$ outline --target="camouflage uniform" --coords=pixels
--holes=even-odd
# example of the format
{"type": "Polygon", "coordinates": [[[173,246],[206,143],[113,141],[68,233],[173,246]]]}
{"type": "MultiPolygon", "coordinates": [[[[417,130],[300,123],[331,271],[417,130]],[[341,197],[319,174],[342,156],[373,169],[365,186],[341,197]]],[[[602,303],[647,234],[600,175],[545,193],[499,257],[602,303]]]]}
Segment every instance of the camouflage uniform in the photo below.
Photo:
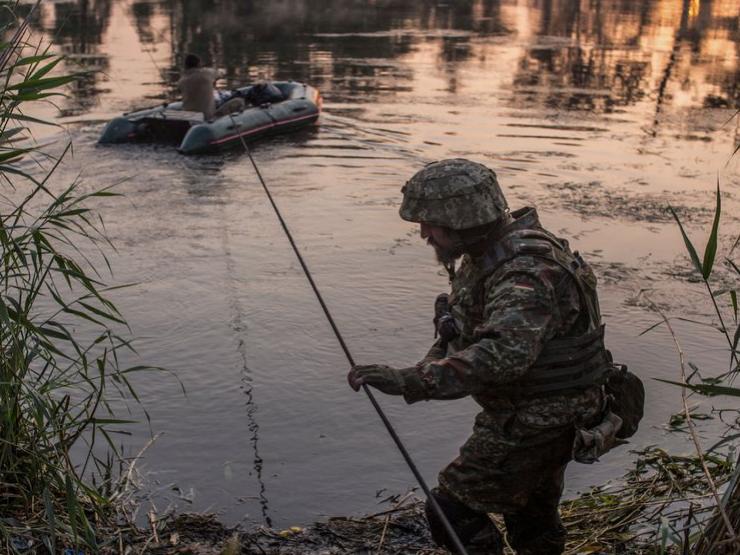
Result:
{"type": "MultiPolygon", "coordinates": [[[[460,333],[448,343],[440,339],[416,367],[398,370],[399,391],[409,403],[430,399],[455,399],[470,395],[484,409],[476,418],[473,433],[460,450],[460,455],[441,472],[435,496],[469,553],[503,553],[503,541],[486,513],[503,513],[510,542],[520,555],[561,554],[566,536],[557,513],[565,468],[571,458],[576,427],[590,428],[600,422],[604,412],[603,391],[596,378],[607,363],[596,293],[596,279],[589,266],[562,241],[542,229],[535,209],[527,208],[511,213],[512,221],[489,235],[476,256],[464,254],[451,282],[450,309],[460,333]]],[[[406,184],[401,212],[404,219],[463,231],[491,222],[506,221],[506,203],[492,170],[464,160],[448,160],[429,165],[406,184]]],[[[431,531],[438,544],[452,546],[435,512],[427,510],[431,531]]]]}
{"type": "MultiPolygon", "coordinates": [[[[523,254],[492,265],[491,257],[507,257],[495,249],[508,238],[532,230],[545,234],[534,209],[523,209],[513,213],[513,222],[491,239],[491,248],[483,257],[464,256],[451,284],[450,309],[460,330],[459,335],[445,348],[439,340],[415,371],[404,371],[404,397],[410,403],[425,399],[454,399],[470,395],[484,408],[476,419],[472,435],[462,447],[459,456],[439,474],[439,484],[442,495],[480,513],[503,513],[511,541],[520,553],[561,553],[565,535],[557,511],[566,464],[570,461],[575,426],[588,428],[599,422],[604,408],[601,387],[597,386],[533,397],[518,395],[515,386],[526,382],[529,373],[546,344],[555,338],[580,336],[588,330],[590,315],[583,302],[591,304],[595,319],[599,319],[595,275],[585,263],[570,252],[567,242],[550,237],[562,247],[553,249],[556,260],[523,254]],[[562,266],[578,269],[575,277],[562,266]]],[[[448,201],[445,207],[458,211],[482,210],[476,206],[452,206],[448,201]]],[[[465,215],[469,221],[480,221],[474,213],[465,215]]]]}
{"type": "MultiPolygon", "coordinates": [[[[588,321],[583,315],[578,288],[568,272],[555,262],[532,256],[519,256],[488,273],[482,260],[465,255],[451,285],[450,306],[461,333],[445,351],[438,341],[415,371],[405,371],[405,399],[411,403],[424,399],[452,399],[470,395],[485,409],[477,417],[472,435],[461,449],[459,457],[440,473],[439,484],[444,493],[476,511],[504,513],[513,542],[522,544],[536,536],[523,522],[549,521],[548,532],[562,535],[557,510],[566,463],[570,460],[575,425],[589,427],[599,421],[603,408],[601,387],[596,386],[563,394],[529,398],[511,395],[511,385],[523,381],[546,343],[556,337],[578,336],[584,332],[588,321]]],[[[542,230],[535,209],[524,209],[514,213],[515,220],[503,233],[526,229],[542,230]]],[[[595,285],[595,279],[589,268],[582,264],[583,278],[595,285]]],[[[564,258],[576,258],[565,249],[564,258]]]]}

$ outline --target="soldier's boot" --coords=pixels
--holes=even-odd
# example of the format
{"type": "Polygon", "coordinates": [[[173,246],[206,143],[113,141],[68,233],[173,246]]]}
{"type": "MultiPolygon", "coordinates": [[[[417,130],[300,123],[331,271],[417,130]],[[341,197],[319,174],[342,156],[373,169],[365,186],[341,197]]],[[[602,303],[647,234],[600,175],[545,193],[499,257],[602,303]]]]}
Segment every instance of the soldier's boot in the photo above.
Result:
{"type": "Polygon", "coordinates": [[[504,543],[501,533],[489,517],[489,521],[483,529],[467,542],[463,543],[468,555],[504,555],[504,543]]]}
{"type": "Polygon", "coordinates": [[[564,552],[567,533],[560,520],[556,509],[553,513],[545,515],[541,514],[536,516],[523,514],[505,515],[505,520],[510,543],[518,555],[560,555],[564,552]]]}
{"type": "MultiPolygon", "coordinates": [[[[459,538],[469,555],[503,555],[503,549],[504,545],[501,533],[487,514],[473,509],[435,488],[432,494],[459,538]]],[[[449,549],[452,553],[456,552],[454,543],[448,534],[441,519],[428,500],[424,508],[432,537],[437,545],[449,549]]]]}

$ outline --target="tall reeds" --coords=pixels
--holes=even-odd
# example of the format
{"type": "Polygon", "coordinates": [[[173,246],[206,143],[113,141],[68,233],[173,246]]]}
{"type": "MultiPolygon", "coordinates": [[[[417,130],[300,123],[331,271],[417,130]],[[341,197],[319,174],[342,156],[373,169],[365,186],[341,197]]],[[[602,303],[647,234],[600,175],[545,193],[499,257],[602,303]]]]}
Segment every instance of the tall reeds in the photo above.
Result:
{"type": "MultiPolygon", "coordinates": [[[[719,227],[722,210],[720,187],[718,181],[716,192],[716,204],[712,227],[701,260],[696,248],[686,232],[678,215],[671,209],[672,214],[679,228],[693,267],[703,283],[719,323],[717,329],[725,338],[728,344],[729,364],[727,369],[713,376],[703,377],[699,368],[694,365],[692,374],[686,376],[681,348],[667,318],[662,316],[675,341],[681,358],[681,381],[667,381],[683,388],[684,410],[690,433],[695,444],[697,455],[701,459],[715,451],[718,446],[736,441],[740,436],[738,429],[739,420],[729,425],[722,440],[704,452],[691,422],[691,416],[686,400],[688,391],[706,396],[719,396],[740,397],[740,388],[732,385],[740,370],[740,353],[737,348],[740,337],[740,324],[738,320],[738,290],[740,286],[740,268],[730,257],[740,242],[740,236],[736,239],[724,261],[726,266],[734,276],[731,286],[723,290],[716,290],[710,280],[715,264],[719,235],[719,227]],[[718,302],[724,296],[728,298],[733,322],[728,322],[718,302]]],[[[714,496],[715,502],[711,516],[697,527],[698,531],[692,536],[687,534],[683,547],[698,555],[740,554],[740,459],[737,459],[733,473],[721,498],[710,474],[706,473],[707,483],[714,496]]],[[[737,410],[731,406],[729,410],[737,410]]]]}
{"type": "Polygon", "coordinates": [[[95,552],[108,540],[99,530],[114,516],[115,466],[120,457],[111,428],[128,422],[115,416],[111,401],[115,397],[137,398],[128,378],[141,367],[121,368],[118,353],[132,346],[116,330],[128,331],[124,319],[106,295],[110,292],[101,275],[110,270],[105,253],[111,248],[103,235],[102,222],[89,206],[94,199],[115,194],[107,188],[85,193],[77,181],[62,187],[53,180],[54,172],[69,149],[69,144],[56,159],[33,141],[27,126],[47,123],[31,115],[35,103],[48,101],[77,76],[58,74],[61,58],[29,43],[28,18],[33,16],[33,9],[27,18],[1,30],[9,38],[0,45],[0,184],[0,385],[0,553],[56,552],[71,546],[95,552]]]}

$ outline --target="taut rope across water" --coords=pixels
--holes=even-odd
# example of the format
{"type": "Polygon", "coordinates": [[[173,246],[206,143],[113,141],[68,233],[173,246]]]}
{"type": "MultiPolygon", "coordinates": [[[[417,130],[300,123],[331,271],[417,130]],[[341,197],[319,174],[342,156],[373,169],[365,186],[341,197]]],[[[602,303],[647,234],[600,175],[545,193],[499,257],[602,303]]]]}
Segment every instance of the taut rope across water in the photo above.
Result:
{"type": "MultiPolygon", "coordinates": [[[[448,534],[454,543],[456,551],[461,555],[467,555],[467,552],[443,511],[432,494],[417,467],[397,433],[367,385],[363,383],[362,388],[381,419],[386,428],[427,498],[433,509],[440,518],[448,534]]],[[[319,303],[350,365],[355,366],[354,360],[316,284],[279,210],[244,138],[240,136],[241,143],[248,156],[257,176],[278,219],[316,296],[319,303]]],[[[238,126],[235,120],[231,117],[234,128],[238,126]]]]}

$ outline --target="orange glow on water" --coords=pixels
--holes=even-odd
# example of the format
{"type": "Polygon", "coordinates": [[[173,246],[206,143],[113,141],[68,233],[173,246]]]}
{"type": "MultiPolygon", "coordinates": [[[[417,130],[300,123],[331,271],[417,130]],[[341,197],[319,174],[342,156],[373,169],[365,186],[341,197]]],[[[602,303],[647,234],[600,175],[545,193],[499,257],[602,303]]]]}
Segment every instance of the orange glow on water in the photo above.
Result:
{"type": "Polygon", "coordinates": [[[690,18],[694,18],[698,15],[700,6],[701,0],[691,0],[690,7],[689,5],[688,17],[690,18]]]}

